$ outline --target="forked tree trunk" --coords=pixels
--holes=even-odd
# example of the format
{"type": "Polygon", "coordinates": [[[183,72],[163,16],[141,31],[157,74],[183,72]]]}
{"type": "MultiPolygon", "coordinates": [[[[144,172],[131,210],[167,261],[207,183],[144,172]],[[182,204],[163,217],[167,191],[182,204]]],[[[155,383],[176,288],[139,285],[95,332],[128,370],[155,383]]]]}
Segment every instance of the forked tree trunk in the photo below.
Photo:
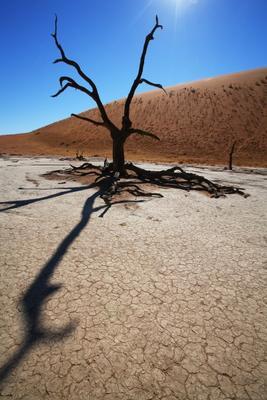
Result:
{"type": "Polygon", "coordinates": [[[121,177],[122,176],[123,176],[125,172],[124,164],[125,164],[124,148],[125,138],[120,137],[116,136],[118,137],[113,138],[113,168],[114,172],[119,172],[121,177]]]}
{"type": "Polygon", "coordinates": [[[95,120],[82,115],[70,114],[75,117],[95,125],[104,127],[110,132],[113,143],[113,173],[119,172],[120,176],[125,176],[125,169],[124,144],[127,138],[132,134],[137,134],[150,137],[159,140],[157,136],[149,132],[132,127],[132,122],[130,118],[130,110],[132,101],[136,91],[137,87],[143,83],[162,89],[167,94],[161,84],[154,83],[142,77],[145,61],[147,51],[150,41],[154,39],[154,35],[157,29],[163,29],[162,25],[159,24],[158,18],[156,15],[156,22],[150,33],[146,36],[145,41],[140,59],[138,71],[125,102],[123,115],[122,116],[122,126],[118,127],[111,121],[101,100],[96,86],[93,80],[85,74],[77,62],[67,57],[63,48],[59,42],[57,36],[57,15],[55,21],[55,30],[52,36],[60,53],[60,58],[55,59],[54,63],[58,63],[62,62],[74,68],[80,77],[86,82],[86,87],[79,84],[72,78],[68,76],[61,76],[59,80],[60,84],[60,89],[51,97],[56,97],[69,88],[77,89],[86,94],[96,102],[101,119],[99,120],[95,120]],[[88,84],[90,88],[88,89],[88,84]]]}

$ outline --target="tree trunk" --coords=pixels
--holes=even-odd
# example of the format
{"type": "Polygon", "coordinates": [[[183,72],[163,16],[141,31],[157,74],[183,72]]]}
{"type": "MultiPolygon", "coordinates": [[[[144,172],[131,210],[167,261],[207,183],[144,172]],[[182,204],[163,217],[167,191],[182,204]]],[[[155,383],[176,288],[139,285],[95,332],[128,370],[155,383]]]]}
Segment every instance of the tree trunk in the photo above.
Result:
{"type": "Polygon", "coordinates": [[[228,166],[229,170],[232,170],[232,167],[233,155],[235,148],[236,142],[235,140],[230,150],[229,157],[229,162],[228,166]]]}
{"type": "Polygon", "coordinates": [[[125,165],[124,148],[125,138],[120,135],[119,137],[113,137],[113,168],[114,172],[119,172],[121,177],[122,176],[123,176],[125,172],[124,163],[125,165]]]}

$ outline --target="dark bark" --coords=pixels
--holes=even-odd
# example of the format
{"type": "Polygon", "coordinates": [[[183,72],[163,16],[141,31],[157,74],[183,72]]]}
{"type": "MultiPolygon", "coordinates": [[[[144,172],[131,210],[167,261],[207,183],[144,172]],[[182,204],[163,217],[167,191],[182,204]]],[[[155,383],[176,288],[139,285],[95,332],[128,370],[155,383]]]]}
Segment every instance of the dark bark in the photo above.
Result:
{"type": "Polygon", "coordinates": [[[124,130],[128,130],[132,127],[132,122],[130,119],[130,109],[133,98],[136,90],[138,86],[144,82],[149,85],[163,89],[162,85],[154,83],[142,78],[143,71],[144,67],[146,54],[147,52],[148,46],[151,40],[154,40],[154,36],[153,36],[157,29],[163,29],[163,26],[159,24],[158,18],[156,15],[156,23],[151,31],[146,37],[140,59],[137,75],[132,85],[126,100],[124,110],[124,114],[122,118],[122,126],[124,130]]]}
{"type": "Polygon", "coordinates": [[[124,169],[125,162],[124,147],[125,141],[125,137],[116,135],[113,139],[113,149],[112,153],[113,161],[113,169],[114,173],[119,172],[120,176],[124,176],[125,174],[125,167],[124,169]]]}
{"type": "Polygon", "coordinates": [[[105,124],[103,122],[97,121],[94,120],[86,117],[83,117],[83,116],[72,113],[71,116],[75,117],[82,120],[89,122],[97,126],[105,126],[105,124]]]}
{"type": "MultiPolygon", "coordinates": [[[[181,167],[177,166],[168,169],[155,171],[151,170],[146,170],[129,163],[121,163],[123,176],[128,179],[119,180],[121,176],[114,174],[114,165],[106,167],[95,166],[89,163],[85,163],[78,167],[73,166],[66,170],[51,171],[52,175],[58,175],[62,180],[62,175],[67,174],[75,177],[79,176],[92,175],[96,176],[95,180],[95,184],[101,184],[102,180],[110,179],[110,183],[107,189],[101,197],[105,200],[106,204],[111,204],[111,201],[115,199],[123,193],[127,192],[135,196],[145,197],[150,196],[163,197],[162,193],[150,192],[144,191],[142,187],[147,185],[151,188],[151,185],[163,188],[174,188],[186,191],[196,190],[208,193],[210,197],[216,198],[225,197],[230,194],[239,194],[245,198],[250,196],[244,192],[242,188],[233,186],[228,186],[211,181],[202,176],[184,171],[181,167]]],[[[116,167],[118,172],[119,167],[116,167]]]]}
{"type": "Polygon", "coordinates": [[[77,83],[74,79],[67,76],[62,76],[59,80],[61,88],[57,93],[52,96],[53,97],[57,96],[70,87],[82,91],[94,100],[99,110],[101,117],[103,121],[103,125],[110,129],[118,129],[109,118],[107,114],[104,106],[101,100],[96,86],[93,80],[85,74],[78,63],[70,59],[66,56],[65,52],[62,47],[58,40],[57,33],[57,15],[55,21],[55,28],[54,33],[52,33],[56,46],[60,52],[61,58],[55,59],[54,63],[62,62],[74,68],[78,74],[90,87],[89,89],[77,83]],[[64,82],[68,82],[63,86],[62,86],[64,82]]]}
{"type": "Polygon", "coordinates": [[[236,141],[235,141],[232,146],[230,150],[229,157],[229,170],[232,170],[232,168],[233,154],[235,149],[236,141]]]}

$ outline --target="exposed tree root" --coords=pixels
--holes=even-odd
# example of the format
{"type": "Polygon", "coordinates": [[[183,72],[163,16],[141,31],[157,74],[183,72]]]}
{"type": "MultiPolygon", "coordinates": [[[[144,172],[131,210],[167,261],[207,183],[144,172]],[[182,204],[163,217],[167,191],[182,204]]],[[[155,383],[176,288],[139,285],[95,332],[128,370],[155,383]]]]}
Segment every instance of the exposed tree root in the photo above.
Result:
{"type": "Polygon", "coordinates": [[[177,188],[189,191],[192,190],[200,190],[205,191],[210,194],[210,197],[218,198],[219,197],[224,197],[228,194],[238,194],[248,198],[248,194],[244,193],[242,188],[238,188],[233,186],[226,186],[215,183],[209,180],[202,176],[192,173],[185,172],[181,167],[177,166],[165,170],[157,171],[153,171],[145,170],[136,166],[132,164],[127,164],[126,169],[134,172],[140,180],[158,185],[162,187],[168,187],[177,188]]]}
{"type": "Polygon", "coordinates": [[[162,193],[144,191],[140,186],[152,185],[164,188],[175,188],[187,191],[194,190],[202,191],[208,193],[210,197],[217,198],[224,197],[228,194],[238,194],[246,198],[250,195],[244,193],[242,188],[231,186],[225,186],[211,181],[202,176],[192,173],[185,172],[181,167],[177,166],[164,170],[156,171],[146,170],[130,163],[125,164],[125,168],[124,175],[120,177],[118,173],[113,173],[113,164],[109,163],[105,160],[104,166],[99,166],[86,162],[78,167],[71,165],[69,169],[53,171],[48,175],[63,174],[67,174],[73,177],[95,176],[94,182],[100,185],[103,180],[109,178],[110,183],[105,191],[100,197],[104,200],[107,205],[116,197],[124,193],[128,193],[136,197],[163,197],[162,193]]]}

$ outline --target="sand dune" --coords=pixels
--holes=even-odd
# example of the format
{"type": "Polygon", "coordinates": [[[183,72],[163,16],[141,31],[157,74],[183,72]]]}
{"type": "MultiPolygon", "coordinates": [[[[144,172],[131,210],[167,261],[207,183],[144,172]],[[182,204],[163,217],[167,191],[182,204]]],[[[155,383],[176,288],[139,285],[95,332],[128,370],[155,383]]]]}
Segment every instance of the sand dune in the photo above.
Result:
{"type": "MultiPolygon", "coordinates": [[[[267,67],[255,70],[227,75],[179,85],[167,88],[167,95],[157,90],[138,95],[134,98],[131,114],[134,126],[153,132],[161,138],[161,142],[156,142],[148,138],[132,137],[128,140],[126,147],[126,159],[137,160],[201,163],[208,164],[227,164],[229,149],[236,140],[236,151],[234,157],[234,163],[238,165],[259,166],[267,167],[267,67]]],[[[108,132],[103,129],[73,118],[69,118],[44,127],[27,134],[0,136],[0,153],[27,154],[63,155],[74,156],[77,150],[83,151],[85,156],[110,156],[111,142],[108,132]]],[[[110,103],[106,106],[108,114],[115,123],[120,124],[123,109],[124,99],[110,103]]],[[[98,112],[96,108],[82,113],[82,115],[98,118],[98,112]]]]}

